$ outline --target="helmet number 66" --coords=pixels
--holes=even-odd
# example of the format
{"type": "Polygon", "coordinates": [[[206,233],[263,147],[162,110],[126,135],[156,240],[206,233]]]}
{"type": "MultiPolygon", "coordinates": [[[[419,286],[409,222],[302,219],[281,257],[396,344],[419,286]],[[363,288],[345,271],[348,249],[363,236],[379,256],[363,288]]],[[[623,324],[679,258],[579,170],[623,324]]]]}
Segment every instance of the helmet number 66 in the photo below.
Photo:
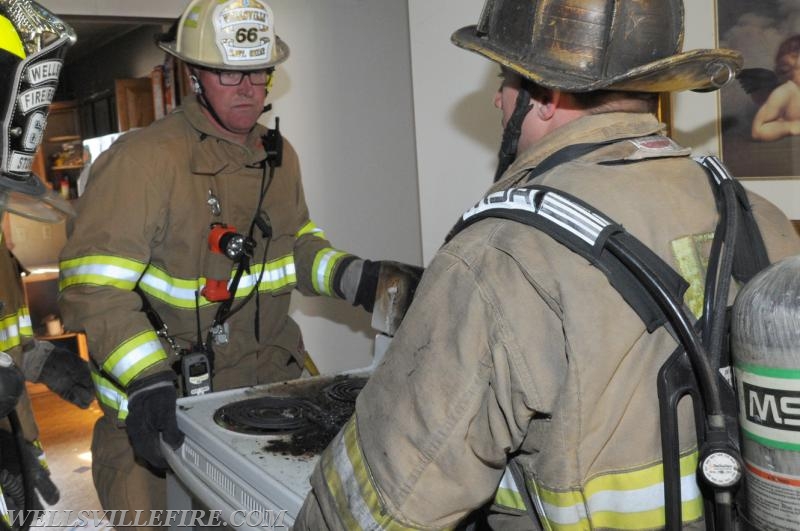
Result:
{"type": "Polygon", "coordinates": [[[248,29],[244,28],[239,28],[236,33],[236,42],[241,43],[246,42],[256,42],[258,38],[257,28],[252,28],[248,29]]]}

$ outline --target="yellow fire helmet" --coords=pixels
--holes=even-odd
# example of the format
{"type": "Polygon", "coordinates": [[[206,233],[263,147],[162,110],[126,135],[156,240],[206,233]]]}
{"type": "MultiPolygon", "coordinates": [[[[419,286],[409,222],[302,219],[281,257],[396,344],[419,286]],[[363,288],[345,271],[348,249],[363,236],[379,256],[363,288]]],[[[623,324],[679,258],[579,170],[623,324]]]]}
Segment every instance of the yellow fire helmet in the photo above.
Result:
{"type": "Polygon", "coordinates": [[[741,54],[733,50],[707,49],[681,52],[684,33],[684,9],[682,0],[584,0],[580,2],[561,0],[486,0],[478,25],[463,27],[452,35],[452,40],[457,46],[482,55],[542,86],[569,92],[583,92],[601,89],[652,92],[666,92],[685,90],[707,91],[717,89],[734,79],[743,63],[741,54]]]}
{"type": "Polygon", "coordinates": [[[275,34],[273,11],[266,3],[258,0],[192,0],[180,18],[175,41],[158,43],[163,50],[189,64],[213,69],[250,71],[270,68],[286,60],[289,54],[289,47],[275,34]]]}

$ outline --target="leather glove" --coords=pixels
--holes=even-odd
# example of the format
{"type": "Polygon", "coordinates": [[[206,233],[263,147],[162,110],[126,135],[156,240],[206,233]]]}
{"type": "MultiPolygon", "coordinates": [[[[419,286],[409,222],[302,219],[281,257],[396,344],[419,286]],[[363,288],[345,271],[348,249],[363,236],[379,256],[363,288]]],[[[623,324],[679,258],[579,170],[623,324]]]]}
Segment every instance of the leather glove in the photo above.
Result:
{"type": "Polygon", "coordinates": [[[376,297],[384,296],[383,291],[390,285],[402,290],[404,292],[399,294],[407,302],[401,313],[404,313],[413,296],[415,290],[424,270],[423,268],[399,262],[385,260],[377,261],[355,259],[345,266],[339,280],[338,285],[340,294],[355,306],[361,306],[372,314],[375,305],[376,297]]]}
{"type": "Polygon", "coordinates": [[[36,383],[43,383],[62,398],[82,408],[88,408],[94,398],[94,388],[88,364],[77,355],[71,351],[58,347],[47,341],[34,340],[25,345],[23,352],[22,370],[27,380],[36,383]]]}
{"type": "Polygon", "coordinates": [[[157,469],[167,469],[168,465],[162,454],[160,447],[160,437],[173,449],[180,447],[184,439],[184,435],[178,428],[176,416],[176,405],[177,393],[175,385],[175,374],[170,371],[156,374],[134,382],[128,389],[129,396],[128,409],[129,413],[126,419],[126,429],[135,455],[157,469]]]}

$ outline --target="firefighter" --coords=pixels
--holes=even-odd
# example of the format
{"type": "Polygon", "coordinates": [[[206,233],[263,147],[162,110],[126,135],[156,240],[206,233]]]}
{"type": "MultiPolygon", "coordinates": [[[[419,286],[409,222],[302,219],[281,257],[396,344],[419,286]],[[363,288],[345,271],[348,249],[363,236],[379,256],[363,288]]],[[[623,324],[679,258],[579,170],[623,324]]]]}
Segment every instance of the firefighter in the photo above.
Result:
{"type": "MultiPolygon", "coordinates": [[[[47,222],[59,221],[71,212],[70,207],[45,188],[39,177],[31,172],[30,164],[41,141],[49,104],[55,91],[64,55],[75,39],[72,29],[35,2],[24,0],[1,0],[0,5],[0,60],[3,73],[0,92],[4,126],[0,132],[3,147],[0,162],[0,225],[8,229],[6,213],[10,212],[47,222]]],[[[13,360],[13,366],[8,363],[0,364],[3,384],[0,388],[0,399],[3,403],[0,437],[0,515],[8,523],[6,510],[42,507],[36,494],[31,500],[22,487],[22,475],[27,476],[45,502],[52,504],[58,500],[58,490],[50,479],[29,397],[23,386],[5,386],[23,376],[30,381],[43,383],[67,401],[86,409],[93,400],[92,384],[87,364],[74,353],[33,338],[33,328],[25,301],[20,266],[11,252],[10,230],[3,230],[0,234],[0,350],[3,360],[13,360]],[[11,433],[18,427],[23,443],[20,448],[18,434],[11,433]]]]}
{"type": "MultiPolygon", "coordinates": [[[[443,529],[470,522],[501,529],[659,529],[666,523],[656,376],[677,343],[664,326],[648,332],[648,326],[597,266],[541,230],[506,218],[488,217],[466,227],[441,248],[427,268],[413,302],[384,359],[358,397],[354,415],[322,455],[311,479],[312,487],[294,529],[443,529]]],[[[504,131],[499,178],[486,195],[501,201],[504,191],[529,184],[551,187],[573,195],[612,217],[689,282],[684,301],[697,318],[702,312],[703,269],[718,218],[713,187],[705,170],[689,156],[690,152],[666,136],[655,115],[658,93],[685,90],[711,91],[731,80],[742,64],[739,53],[722,49],[682,51],[683,6],[680,0],[606,0],[578,5],[566,0],[487,0],[478,24],[454,32],[454,44],[498,62],[503,80],[493,103],[502,112],[504,131]]],[[[703,498],[695,479],[698,455],[690,409],[681,407],[679,421],[683,527],[703,529],[703,498]]],[[[800,241],[779,209],[752,193],[748,204],[765,242],[768,258],[774,261],[800,251],[800,241]]],[[[555,204],[552,217],[556,224],[571,222],[555,204]]]]}
{"type": "Polygon", "coordinates": [[[295,379],[310,362],[297,324],[288,315],[291,291],[339,298],[372,311],[379,268],[388,262],[370,262],[333,248],[320,228],[311,220],[304,196],[297,154],[276,129],[269,130],[258,123],[278,65],[289,57],[289,46],[275,34],[273,11],[263,1],[193,0],[179,19],[173,40],[164,39],[159,46],[184,63],[193,92],[177,111],[141,130],[126,133],[94,162],[74,227],[60,258],[60,304],[66,327],[85,330],[92,358],[97,395],[105,414],[95,425],[92,446],[94,483],[104,509],[148,510],[165,508],[164,458],[159,447],[159,437],[176,449],[183,441],[175,420],[176,396],[295,379]]]}

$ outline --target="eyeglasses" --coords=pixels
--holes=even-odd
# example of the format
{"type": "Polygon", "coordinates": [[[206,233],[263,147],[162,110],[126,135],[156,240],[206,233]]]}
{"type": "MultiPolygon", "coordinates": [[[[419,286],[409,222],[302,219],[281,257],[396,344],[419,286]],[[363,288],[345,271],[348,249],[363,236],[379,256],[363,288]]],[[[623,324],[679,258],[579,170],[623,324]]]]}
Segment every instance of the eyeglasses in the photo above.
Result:
{"type": "Polygon", "coordinates": [[[246,74],[249,79],[250,84],[256,86],[264,86],[270,84],[274,73],[274,69],[260,70],[244,72],[240,71],[222,70],[209,70],[217,74],[221,85],[226,86],[236,86],[240,85],[246,74]]]}

